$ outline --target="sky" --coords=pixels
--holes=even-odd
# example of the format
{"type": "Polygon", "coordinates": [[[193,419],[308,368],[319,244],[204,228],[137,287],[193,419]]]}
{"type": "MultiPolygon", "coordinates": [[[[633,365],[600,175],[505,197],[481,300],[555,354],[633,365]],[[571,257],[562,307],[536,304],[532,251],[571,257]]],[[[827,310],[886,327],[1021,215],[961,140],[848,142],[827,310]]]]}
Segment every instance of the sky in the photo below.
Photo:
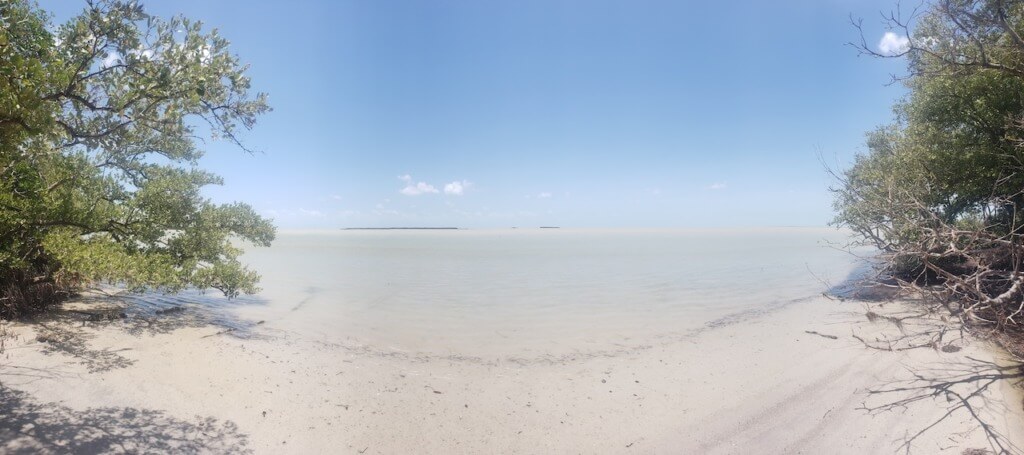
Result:
{"type": "MultiPolygon", "coordinates": [[[[564,0],[304,1],[185,0],[143,3],[149,13],[165,17],[182,14],[219,30],[249,69],[255,91],[267,92],[273,110],[242,136],[246,145],[261,152],[251,156],[226,142],[208,142],[201,166],[223,176],[226,184],[205,191],[216,202],[245,201],[284,229],[405,226],[506,227],[688,227],[825,226],[832,218],[831,180],[821,161],[842,170],[864,147],[864,133],[893,119],[892,104],[906,93],[890,76],[904,73],[905,61],[862,57],[846,43],[860,39],[849,18],[863,16],[867,42],[882,52],[897,51],[904,38],[885,29],[879,13],[894,8],[892,0],[737,0],[729,2],[564,0]]],[[[82,1],[44,0],[39,3],[59,23],[85,7],[82,1]]]]}

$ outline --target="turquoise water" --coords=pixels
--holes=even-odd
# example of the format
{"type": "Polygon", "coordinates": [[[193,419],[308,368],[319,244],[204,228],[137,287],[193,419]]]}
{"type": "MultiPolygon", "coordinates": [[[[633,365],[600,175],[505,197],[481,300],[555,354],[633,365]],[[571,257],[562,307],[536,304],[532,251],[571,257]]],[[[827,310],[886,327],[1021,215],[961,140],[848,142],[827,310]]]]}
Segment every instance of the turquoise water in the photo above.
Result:
{"type": "Polygon", "coordinates": [[[327,341],[372,346],[385,350],[466,355],[558,354],[647,341],[676,335],[731,315],[762,311],[819,295],[831,285],[842,283],[861,264],[854,256],[829,246],[846,242],[848,233],[824,228],[771,228],[767,229],[672,230],[594,230],[550,229],[427,231],[351,231],[282,233],[271,248],[250,248],[243,259],[263,274],[262,292],[246,304],[231,307],[243,317],[268,321],[268,326],[327,341]]]}

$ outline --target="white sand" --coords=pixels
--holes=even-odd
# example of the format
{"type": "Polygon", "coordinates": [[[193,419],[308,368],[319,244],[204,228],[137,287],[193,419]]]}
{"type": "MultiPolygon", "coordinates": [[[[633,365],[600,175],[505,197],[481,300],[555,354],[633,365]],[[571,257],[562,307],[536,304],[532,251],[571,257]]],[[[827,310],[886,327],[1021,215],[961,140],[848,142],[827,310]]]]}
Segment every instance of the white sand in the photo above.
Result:
{"type": "MultiPolygon", "coordinates": [[[[487,360],[399,352],[351,343],[326,343],[308,339],[281,320],[255,326],[252,339],[217,333],[224,328],[186,324],[142,331],[135,322],[48,324],[56,332],[23,322],[7,328],[19,337],[9,341],[0,368],[0,452],[23,453],[188,451],[192,452],[325,453],[900,453],[909,439],[912,453],[960,453],[968,447],[1021,453],[1024,442],[1022,399],[1004,378],[988,362],[1008,362],[980,341],[961,340],[954,330],[943,337],[964,349],[949,353],[927,348],[892,353],[866,349],[851,333],[869,340],[900,333],[890,321],[867,322],[862,304],[820,299],[793,304],[766,314],[743,315],[680,337],[636,341],[646,347],[598,350],[598,355],[487,360]],[[962,408],[954,396],[925,389],[871,395],[870,390],[925,385],[905,382],[916,372],[929,381],[979,377],[950,389],[965,396],[987,385],[962,408]],[[865,410],[918,395],[925,396],[889,410],[865,410]],[[48,332],[50,341],[36,341],[38,331],[48,332]],[[994,439],[981,428],[979,419],[990,426],[994,439]]],[[[883,311],[892,315],[904,309],[892,303],[883,311]]]]}

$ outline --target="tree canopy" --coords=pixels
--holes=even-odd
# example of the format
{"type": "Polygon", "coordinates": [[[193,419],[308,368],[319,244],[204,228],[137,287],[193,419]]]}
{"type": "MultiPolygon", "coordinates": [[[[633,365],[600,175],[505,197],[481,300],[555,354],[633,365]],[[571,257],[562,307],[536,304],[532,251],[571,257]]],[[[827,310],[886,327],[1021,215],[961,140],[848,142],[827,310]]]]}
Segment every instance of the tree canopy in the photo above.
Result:
{"type": "Polygon", "coordinates": [[[222,184],[221,178],[198,167],[205,138],[229,141],[250,154],[238,134],[254,125],[258,116],[269,111],[265,93],[253,94],[245,66],[229,51],[227,39],[184,17],[163,19],[149,15],[138,3],[103,0],[87,1],[81,14],[54,28],[45,12],[27,0],[0,0],[0,316],[9,316],[54,300],[58,293],[78,285],[100,281],[116,283],[133,290],[156,289],[175,291],[188,287],[215,288],[229,296],[256,291],[258,275],[239,262],[238,240],[266,247],[274,238],[275,228],[245,203],[217,204],[202,195],[203,186],[222,184]]]}
{"type": "Polygon", "coordinates": [[[898,13],[888,16],[890,28],[908,38],[904,47],[887,54],[874,50],[863,38],[857,46],[862,53],[889,58],[907,58],[907,74],[898,79],[910,89],[907,97],[895,106],[896,122],[868,133],[867,152],[857,157],[854,165],[838,176],[840,185],[835,189],[836,224],[853,229],[866,242],[880,248],[888,260],[887,272],[905,284],[939,286],[944,290],[937,294],[967,319],[997,328],[1019,332],[1024,319],[1021,309],[1022,293],[1021,252],[1024,224],[1024,96],[1024,2],[1009,0],[936,0],[902,18],[898,13]]]}

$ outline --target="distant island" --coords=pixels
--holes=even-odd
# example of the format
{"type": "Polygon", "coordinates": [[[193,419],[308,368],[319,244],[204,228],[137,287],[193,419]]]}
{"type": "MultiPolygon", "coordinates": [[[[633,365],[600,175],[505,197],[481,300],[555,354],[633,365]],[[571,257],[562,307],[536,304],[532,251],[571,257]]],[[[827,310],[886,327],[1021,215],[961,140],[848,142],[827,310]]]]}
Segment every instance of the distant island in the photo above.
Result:
{"type": "Polygon", "coordinates": [[[461,228],[456,227],[353,227],[351,228],[342,228],[342,230],[457,230],[461,228]]]}

